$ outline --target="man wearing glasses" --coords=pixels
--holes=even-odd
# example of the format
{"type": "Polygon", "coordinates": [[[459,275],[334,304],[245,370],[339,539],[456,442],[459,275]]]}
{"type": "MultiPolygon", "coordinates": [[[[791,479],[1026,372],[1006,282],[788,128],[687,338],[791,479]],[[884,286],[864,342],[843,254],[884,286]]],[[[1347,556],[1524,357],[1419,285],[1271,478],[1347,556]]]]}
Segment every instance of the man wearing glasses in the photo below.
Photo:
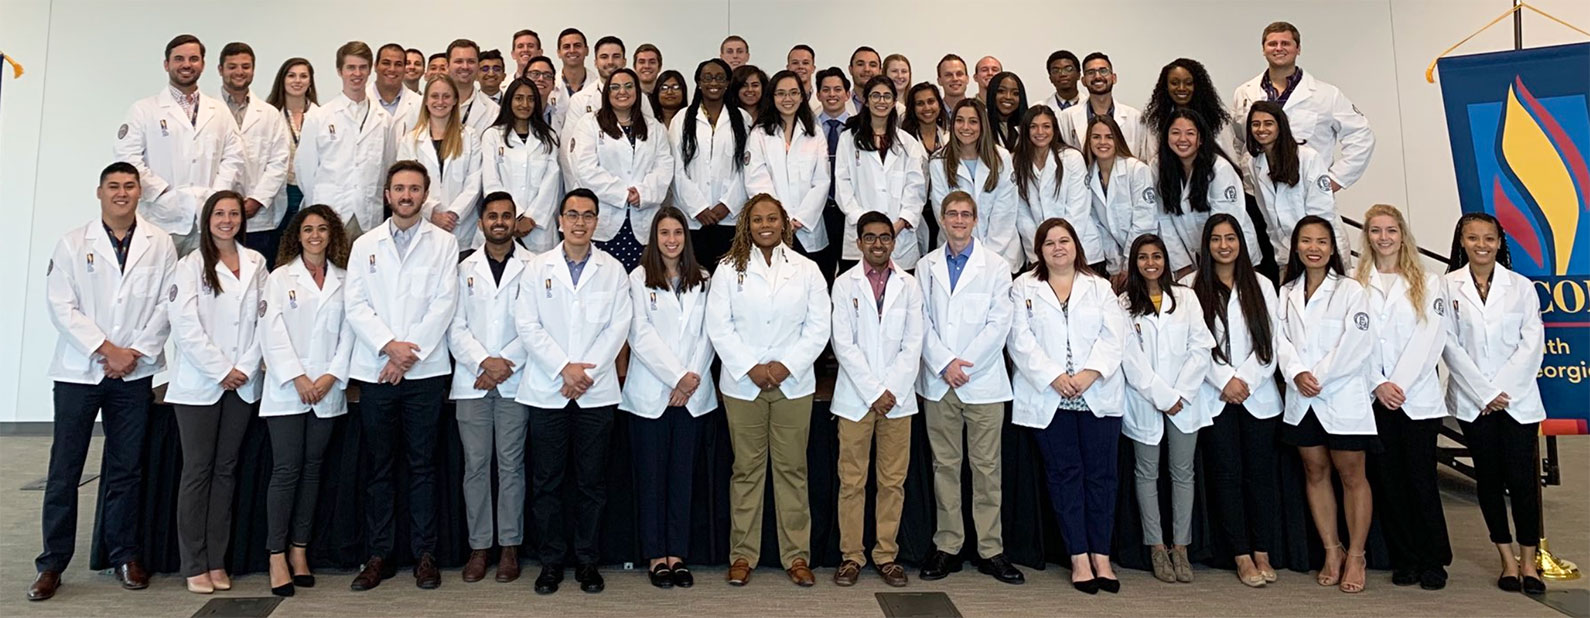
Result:
{"type": "Polygon", "coordinates": [[[1089,94],[1084,104],[1074,105],[1060,112],[1061,136],[1067,144],[1080,149],[1085,147],[1085,129],[1096,115],[1108,115],[1116,121],[1133,156],[1146,161],[1153,156],[1153,147],[1141,120],[1141,111],[1113,99],[1113,88],[1118,80],[1109,57],[1100,51],[1086,55],[1082,65],[1082,82],[1089,94]]]}
{"type": "Polygon", "coordinates": [[[1068,50],[1058,50],[1049,55],[1046,64],[1048,78],[1054,89],[1054,94],[1042,101],[1057,114],[1079,103],[1081,98],[1078,86],[1080,75],[1080,63],[1076,56],[1068,50]]]}
{"type": "Polygon", "coordinates": [[[506,76],[505,62],[500,50],[486,50],[480,54],[478,66],[478,81],[481,93],[500,106],[501,102],[501,86],[506,76]]]}
{"type": "Polygon", "coordinates": [[[529,407],[532,466],[532,512],[542,569],[533,586],[538,594],[554,594],[562,581],[572,539],[576,579],[586,593],[600,593],[605,586],[597,567],[599,552],[597,536],[605,503],[608,446],[614,413],[621,396],[614,362],[628,334],[631,315],[628,273],[617,259],[593,245],[592,238],[598,219],[598,198],[590,189],[578,188],[563,196],[559,219],[564,242],[533,259],[522,276],[513,316],[521,344],[530,351],[515,400],[529,407]],[[576,488],[572,509],[564,510],[564,478],[569,471],[576,488]]]}

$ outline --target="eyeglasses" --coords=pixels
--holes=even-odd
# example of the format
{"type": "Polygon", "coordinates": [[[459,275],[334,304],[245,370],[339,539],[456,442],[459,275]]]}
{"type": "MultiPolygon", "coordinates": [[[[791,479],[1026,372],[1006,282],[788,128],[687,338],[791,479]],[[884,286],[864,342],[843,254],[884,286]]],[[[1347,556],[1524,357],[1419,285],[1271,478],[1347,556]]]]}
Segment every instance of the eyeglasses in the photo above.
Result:
{"type": "Polygon", "coordinates": [[[970,211],[945,211],[943,214],[943,218],[947,220],[954,219],[975,219],[976,215],[970,211]]]}
{"type": "Polygon", "coordinates": [[[792,98],[796,99],[800,98],[801,94],[800,90],[778,90],[773,93],[773,96],[778,99],[787,99],[792,98]]]}
{"type": "Polygon", "coordinates": [[[524,76],[532,80],[550,80],[555,77],[555,73],[550,71],[527,71],[524,76]]]}
{"type": "Polygon", "coordinates": [[[1095,76],[1104,77],[1112,74],[1112,70],[1108,67],[1101,67],[1082,71],[1084,76],[1095,76]]]}
{"type": "Polygon", "coordinates": [[[598,216],[597,212],[593,211],[565,211],[560,215],[565,219],[571,221],[579,221],[588,223],[596,220],[598,216]]]}
{"type": "Polygon", "coordinates": [[[698,81],[702,84],[724,84],[728,82],[728,78],[716,75],[703,75],[698,81]]]}
{"type": "Polygon", "coordinates": [[[867,98],[872,102],[889,102],[894,100],[894,95],[887,92],[875,92],[869,94],[867,98]]]}
{"type": "Polygon", "coordinates": [[[636,87],[633,82],[610,84],[609,88],[618,91],[633,91],[636,87]]]}
{"type": "Polygon", "coordinates": [[[505,68],[500,66],[481,66],[478,70],[482,73],[505,73],[505,68]]]}
{"type": "Polygon", "coordinates": [[[1050,68],[1048,72],[1052,75],[1073,75],[1079,72],[1076,67],[1067,65],[1065,66],[1050,68]]]}
{"type": "Polygon", "coordinates": [[[860,237],[860,242],[864,245],[873,245],[881,243],[891,243],[894,239],[893,234],[867,234],[860,237]]]}

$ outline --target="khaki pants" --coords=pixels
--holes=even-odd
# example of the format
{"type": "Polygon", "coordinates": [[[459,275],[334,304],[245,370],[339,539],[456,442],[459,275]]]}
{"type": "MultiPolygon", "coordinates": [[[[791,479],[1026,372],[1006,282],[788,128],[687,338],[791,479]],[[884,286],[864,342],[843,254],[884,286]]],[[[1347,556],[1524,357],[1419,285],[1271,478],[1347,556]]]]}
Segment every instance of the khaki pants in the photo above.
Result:
{"type": "Polygon", "coordinates": [[[966,458],[970,460],[973,488],[973,520],[976,528],[978,553],[983,559],[1002,554],[1001,498],[1001,437],[1004,403],[963,404],[951,388],[941,401],[925,401],[926,420],[933,459],[937,528],[933,540],[938,550],[954,555],[960,553],[965,540],[961,499],[962,435],[965,428],[966,458]]]}
{"type": "Polygon", "coordinates": [[[876,438],[876,545],[872,556],[874,564],[883,565],[894,561],[898,550],[896,539],[903,506],[903,484],[908,471],[911,431],[910,416],[892,419],[869,411],[860,422],[838,417],[838,472],[840,484],[838,503],[840,534],[840,546],[844,559],[867,565],[863,539],[866,489],[869,461],[873,459],[874,438],[876,438]]]}
{"type": "Polygon", "coordinates": [[[734,459],[730,483],[731,526],[730,561],[745,559],[754,567],[759,561],[768,457],[771,449],[774,492],[781,564],[788,569],[797,558],[809,560],[810,520],[806,457],[813,397],[809,395],[796,399],[788,399],[777,389],[762,391],[753,402],[724,397],[734,459]]]}

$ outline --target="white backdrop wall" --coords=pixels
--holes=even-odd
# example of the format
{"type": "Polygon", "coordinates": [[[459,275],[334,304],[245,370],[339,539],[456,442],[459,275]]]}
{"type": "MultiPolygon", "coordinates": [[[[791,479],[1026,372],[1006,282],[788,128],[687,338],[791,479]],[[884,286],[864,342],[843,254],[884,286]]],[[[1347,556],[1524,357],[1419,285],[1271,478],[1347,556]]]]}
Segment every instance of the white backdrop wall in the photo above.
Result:
{"type": "MultiPolygon", "coordinates": [[[[805,42],[817,50],[818,67],[843,66],[851,49],[863,44],[913,59],[913,81],[932,80],[936,59],[951,51],[972,62],[991,54],[1021,76],[1033,101],[1051,92],[1042,62],[1053,49],[1108,52],[1120,77],[1116,97],[1141,108],[1162,65],[1179,56],[1205,63],[1225,101],[1236,86],[1264,69],[1258,38],[1263,25],[1275,20],[1291,21],[1303,31],[1301,67],[1342,88],[1372,122],[1378,143],[1369,171],[1358,184],[1337,196],[1341,212],[1356,217],[1371,203],[1403,205],[1421,244],[1444,253],[1458,209],[1439,86],[1424,83],[1423,69],[1438,53],[1508,8],[1508,0],[1116,0],[1106,3],[1065,0],[872,0],[606,0],[578,3],[514,0],[441,3],[430,0],[281,0],[270,2],[127,0],[0,0],[0,50],[27,65],[22,80],[6,79],[0,112],[0,306],[0,423],[51,420],[51,384],[44,376],[56,337],[43,303],[44,273],[52,246],[63,232],[96,216],[95,175],[110,159],[112,137],[130,103],[164,88],[160,50],[173,35],[191,31],[207,43],[210,53],[201,89],[218,93],[217,52],[228,40],[248,41],[258,54],[255,94],[263,97],[282,59],[304,55],[314,63],[323,100],[339,91],[332,61],[335,47],[350,39],[440,51],[452,38],[470,37],[486,48],[508,49],[510,33],[524,26],[539,31],[549,53],[561,28],[577,26],[591,38],[616,33],[631,47],[648,41],[662,48],[665,66],[689,74],[731,32],[750,40],[752,62],[773,73],[791,45],[805,42]]],[[[1532,46],[1574,41],[1572,32],[1533,16],[1526,18],[1526,42],[1532,46]]],[[[1590,25],[1590,7],[1574,0],[1539,0],[1534,4],[1575,24],[1590,25]]],[[[1511,30],[1505,22],[1465,46],[1459,53],[1511,49],[1511,30]]]]}

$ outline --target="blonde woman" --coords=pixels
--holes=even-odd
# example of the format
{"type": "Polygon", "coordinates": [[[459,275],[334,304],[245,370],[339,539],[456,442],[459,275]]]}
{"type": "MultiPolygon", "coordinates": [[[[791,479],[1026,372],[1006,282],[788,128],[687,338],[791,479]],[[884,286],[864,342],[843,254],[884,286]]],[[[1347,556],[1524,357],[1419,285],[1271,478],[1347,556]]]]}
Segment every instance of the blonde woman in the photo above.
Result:
{"type": "Polygon", "coordinates": [[[451,79],[433,79],[425,85],[419,117],[412,127],[399,120],[396,140],[396,160],[416,160],[426,167],[431,183],[426,202],[422,207],[422,214],[434,224],[452,233],[461,247],[472,248],[482,243],[478,233],[478,203],[481,197],[482,177],[479,132],[464,125],[458,110],[458,91],[451,79]]]}

